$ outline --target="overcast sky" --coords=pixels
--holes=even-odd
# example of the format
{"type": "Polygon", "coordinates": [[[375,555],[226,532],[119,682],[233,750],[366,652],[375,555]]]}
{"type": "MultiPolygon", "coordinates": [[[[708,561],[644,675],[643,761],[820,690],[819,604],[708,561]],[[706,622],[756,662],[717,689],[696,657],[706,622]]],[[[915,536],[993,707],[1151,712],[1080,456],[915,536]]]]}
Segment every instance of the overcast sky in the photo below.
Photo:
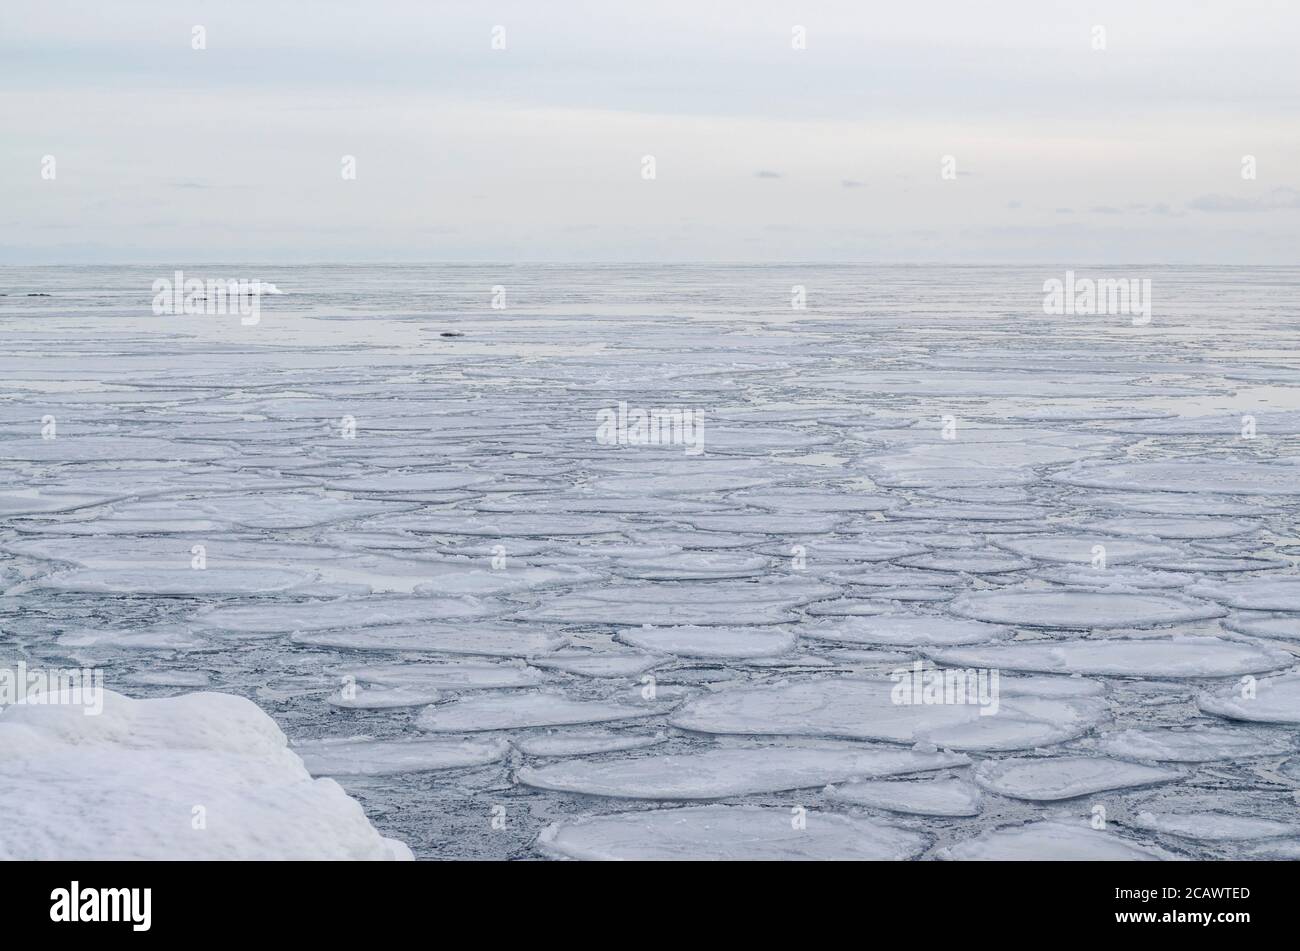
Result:
{"type": "Polygon", "coordinates": [[[0,263],[415,261],[919,261],[1059,263],[1295,263],[1300,240],[1300,3],[1289,0],[1203,0],[874,2],[725,0],[458,2],[234,0],[5,0],[0,6],[0,263]],[[355,181],[341,175],[343,156],[355,156],[355,181]],[[192,49],[194,26],[206,30],[206,49],[192,49]],[[806,49],[791,48],[796,25],[806,29],[806,49]],[[941,177],[944,155],[954,158],[956,177],[941,177]],[[1254,156],[1257,178],[1242,177],[1246,155],[1254,156]],[[505,50],[491,48],[496,26],[504,27],[505,50]],[[647,154],[655,157],[655,179],[642,177],[647,154]],[[1105,50],[1094,49],[1095,27],[1105,28],[1105,50]]]}

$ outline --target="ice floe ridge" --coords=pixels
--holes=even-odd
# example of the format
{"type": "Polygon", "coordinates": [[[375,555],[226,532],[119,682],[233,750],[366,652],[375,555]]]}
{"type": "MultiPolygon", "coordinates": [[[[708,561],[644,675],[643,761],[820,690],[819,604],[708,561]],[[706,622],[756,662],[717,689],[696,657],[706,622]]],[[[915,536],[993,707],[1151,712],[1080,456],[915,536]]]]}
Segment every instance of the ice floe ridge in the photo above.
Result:
{"type": "Polygon", "coordinates": [[[915,274],[812,268],[822,307],[771,317],[785,272],[701,268],[628,273],[523,267],[512,277],[470,268],[284,270],[257,326],[153,316],[133,298],[153,280],[146,268],[60,274],[53,296],[0,307],[0,688],[0,857],[742,859],[1293,858],[1300,854],[1300,570],[1300,415],[1294,326],[1230,281],[1212,308],[1197,303],[1202,277],[1170,273],[1159,335],[1084,317],[1047,325],[1016,312],[1013,272],[977,270],[936,309],[916,297],[915,274]],[[697,411],[692,446],[596,438],[602,410],[697,411]],[[103,679],[102,711],[17,677],[19,672],[93,671],[103,679]],[[482,288],[518,279],[517,309],[487,308],[482,288]]]}

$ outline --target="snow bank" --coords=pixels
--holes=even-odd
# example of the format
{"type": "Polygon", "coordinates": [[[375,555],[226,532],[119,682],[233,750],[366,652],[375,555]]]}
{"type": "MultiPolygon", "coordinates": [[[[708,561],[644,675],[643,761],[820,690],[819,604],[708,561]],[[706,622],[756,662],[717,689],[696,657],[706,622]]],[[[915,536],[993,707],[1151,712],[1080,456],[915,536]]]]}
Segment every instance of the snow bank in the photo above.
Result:
{"type": "Polygon", "coordinates": [[[0,859],[49,860],[120,860],[411,859],[411,853],[403,843],[380,836],[357,804],[333,780],[313,780],[274,722],[251,701],[232,695],[205,692],[164,699],[136,700],[105,690],[102,714],[88,717],[80,705],[15,703],[0,715],[0,859]]]}

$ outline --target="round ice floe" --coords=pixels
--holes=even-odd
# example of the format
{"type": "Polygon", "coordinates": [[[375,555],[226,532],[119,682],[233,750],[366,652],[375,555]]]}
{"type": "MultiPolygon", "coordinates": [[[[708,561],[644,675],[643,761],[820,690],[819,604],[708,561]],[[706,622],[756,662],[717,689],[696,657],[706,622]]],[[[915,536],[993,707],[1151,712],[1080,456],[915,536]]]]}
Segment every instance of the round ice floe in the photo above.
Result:
{"type": "Polygon", "coordinates": [[[1122,565],[1099,567],[1076,565],[1059,565],[1038,569],[1032,573],[1032,578],[1070,587],[1100,589],[1181,589],[1189,582],[1185,575],[1174,572],[1152,570],[1144,566],[1122,565]]]}
{"type": "MultiPolygon", "coordinates": [[[[1148,435],[1187,435],[1216,436],[1236,439],[1242,436],[1245,414],[1237,413],[1217,414],[1120,423],[1108,428],[1118,432],[1148,435]]],[[[1300,413],[1292,411],[1256,411],[1249,415],[1254,422],[1259,436],[1300,434],[1300,413]]]]}
{"type": "Polygon", "coordinates": [[[661,809],[597,817],[553,825],[542,832],[537,845],[544,851],[571,859],[653,861],[674,860],[768,861],[773,860],[904,860],[919,854],[928,843],[924,836],[869,819],[810,812],[803,827],[796,829],[786,808],[712,805],[671,809],[661,809]]]}
{"type": "Polygon", "coordinates": [[[701,472],[684,474],[680,476],[621,476],[599,479],[593,486],[600,492],[658,496],[691,495],[702,495],[748,489],[768,484],[771,479],[750,477],[740,473],[720,473],[701,472]]]}
{"type": "Polygon", "coordinates": [[[948,817],[976,816],[980,811],[981,797],[978,788],[962,780],[948,779],[944,780],[878,780],[847,783],[826,788],[827,798],[833,801],[907,814],[948,817]]]}
{"type": "Polygon", "coordinates": [[[199,651],[217,649],[210,640],[193,632],[184,625],[162,622],[158,624],[127,630],[73,629],[56,638],[56,643],[63,647],[102,647],[129,650],[199,651]]]}
{"type": "Polygon", "coordinates": [[[937,663],[950,666],[1006,669],[1032,672],[1157,678],[1220,677],[1277,670],[1295,661],[1291,655],[1214,637],[1173,636],[1147,639],[1105,638],[1039,641],[997,645],[936,649],[925,652],[937,663]]]}
{"type": "MultiPolygon", "coordinates": [[[[457,562],[435,562],[420,560],[402,568],[403,574],[430,579],[415,585],[411,590],[418,596],[442,597],[452,595],[469,595],[480,596],[519,592],[544,588],[576,586],[599,580],[603,576],[584,569],[564,566],[547,567],[507,563],[506,567],[499,569],[457,562]]],[[[374,572],[382,577],[382,568],[375,568],[374,572]]]]}
{"type": "Polygon", "coordinates": [[[901,568],[892,566],[847,569],[834,571],[830,576],[835,581],[850,584],[885,588],[889,587],[922,586],[939,587],[964,585],[964,580],[958,576],[948,573],[927,571],[915,568],[901,568]]]}
{"type": "MultiPolygon", "coordinates": [[[[869,538],[862,537],[852,540],[821,540],[817,539],[801,540],[797,543],[804,551],[807,564],[812,567],[833,566],[851,566],[861,562],[870,563],[887,561],[904,556],[925,553],[928,549],[923,545],[911,540],[891,538],[869,538]]],[[[791,555],[791,545],[782,544],[765,550],[774,555],[787,557],[791,555]]]]}
{"type": "Polygon", "coordinates": [[[1221,622],[1228,629],[1236,632],[1258,637],[1291,640],[1300,640],[1300,616],[1292,615],[1278,615],[1242,613],[1230,615],[1221,622]]]}
{"type": "Polygon", "coordinates": [[[951,688],[925,693],[926,681],[907,668],[888,679],[821,678],[774,686],[745,687],[723,690],[689,701],[669,719],[672,726],[699,732],[729,734],[811,736],[882,740],[900,743],[929,742],[941,748],[969,750],[1017,750],[1052,744],[1082,735],[1099,721],[1105,709],[1099,698],[996,697],[988,674],[981,680],[976,671],[951,688]],[[950,697],[966,702],[942,702],[950,697]]]}
{"type": "Polygon", "coordinates": [[[231,523],[242,527],[264,529],[295,529],[357,519],[410,508],[410,505],[395,505],[389,502],[349,499],[301,494],[242,495],[204,499],[191,503],[197,511],[219,521],[231,523]]]}
{"type": "Polygon", "coordinates": [[[874,456],[864,463],[869,468],[877,467],[890,472],[907,471],[923,471],[931,468],[967,465],[971,467],[1010,468],[1026,468],[1078,461],[1094,454],[1090,451],[1060,446],[1010,442],[982,445],[962,440],[959,433],[958,439],[939,445],[913,447],[905,452],[874,456]]]}
{"type": "Polygon", "coordinates": [[[782,655],[774,657],[761,657],[739,658],[736,662],[737,666],[778,669],[817,668],[835,667],[836,663],[830,658],[818,654],[799,653],[782,655]]]}
{"type": "Polygon", "coordinates": [[[868,463],[864,466],[871,472],[872,478],[878,485],[891,488],[920,488],[933,489],[953,487],[1016,486],[1030,485],[1036,481],[1036,474],[1030,469],[1009,467],[999,468],[975,466],[898,469],[875,467],[868,463]]]}
{"type": "Polygon", "coordinates": [[[1247,721],[1281,723],[1300,723],[1300,674],[1290,673],[1279,676],[1248,680],[1200,695],[1197,706],[1204,712],[1231,719],[1247,721]]]}
{"type": "Polygon", "coordinates": [[[1001,675],[999,681],[999,687],[1002,694],[1012,696],[1061,697],[1098,697],[1106,694],[1106,687],[1103,682],[1078,676],[1067,676],[1001,675]]]}
{"type": "Polygon", "coordinates": [[[1048,513],[1047,509],[1020,505],[937,504],[912,505],[894,510],[890,514],[890,518],[927,519],[948,522],[973,521],[1017,521],[1030,518],[1039,519],[1044,518],[1048,513]]]}
{"type": "Polygon", "coordinates": [[[435,688],[412,686],[384,686],[372,688],[354,685],[339,689],[325,699],[332,706],[344,709],[378,710],[383,709],[396,709],[428,705],[440,699],[440,693],[435,688]]]}
{"type": "Polygon", "coordinates": [[[915,587],[881,587],[872,589],[871,595],[878,599],[903,603],[935,603],[949,600],[956,594],[954,589],[915,587]]]}
{"type": "Polygon", "coordinates": [[[464,618],[482,617],[492,613],[488,605],[471,597],[442,597],[436,598],[375,596],[329,600],[238,605],[220,605],[196,614],[192,620],[201,629],[246,632],[297,632],[464,618]]]}
{"type": "Polygon", "coordinates": [[[891,496],[870,494],[849,490],[839,492],[780,489],[771,489],[762,491],[737,493],[729,498],[729,502],[785,513],[798,512],[872,512],[888,510],[897,504],[897,500],[891,496]]]}
{"type": "Polygon", "coordinates": [[[437,471],[423,470],[412,472],[399,472],[383,471],[367,476],[326,479],[322,485],[327,489],[370,494],[406,494],[413,493],[442,492],[477,487],[493,481],[493,476],[457,471],[437,471]]]}
{"type": "Polygon", "coordinates": [[[938,851],[937,857],[950,860],[1009,861],[1157,861],[1167,857],[1153,849],[1134,843],[1108,831],[1092,829],[1088,824],[1049,820],[987,831],[974,838],[938,851]]]}
{"type": "Polygon", "coordinates": [[[519,514],[485,516],[448,513],[423,513],[388,519],[383,524],[385,530],[441,535],[487,536],[496,538],[523,537],[587,536],[619,533],[628,527],[628,523],[612,518],[600,518],[587,515],[542,515],[519,514]]]}
{"type": "Polygon", "coordinates": [[[1168,782],[1183,777],[1181,772],[1099,757],[1054,756],[1050,757],[999,760],[980,763],[974,771],[974,780],[984,789],[1013,798],[1035,801],[1050,801],[1068,799],[1103,791],[1168,782]]]}
{"type": "Polygon", "coordinates": [[[1259,839],[1287,837],[1300,834],[1300,824],[1283,822],[1269,819],[1215,812],[1164,812],[1142,811],[1128,822],[1132,826],[1149,831],[1205,841],[1249,841],[1259,839]]]}
{"type": "MultiPolygon", "coordinates": [[[[139,438],[120,435],[79,435],[64,438],[61,431],[60,438],[47,439],[39,438],[5,440],[4,458],[9,461],[51,463],[67,462],[78,463],[116,461],[142,461],[167,462],[211,459],[225,455],[228,451],[222,447],[177,442],[167,439],[139,438]]],[[[60,432],[64,427],[60,419],[60,432]]]]}
{"type": "Polygon", "coordinates": [[[999,574],[1021,570],[1033,567],[1034,562],[1023,558],[1013,557],[997,550],[993,551],[958,551],[926,554],[900,559],[897,563],[904,566],[929,570],[978,574],[999,574]]]}
{"type": "Polygon", "coordinates": [[[703,441],[710,451],[724,451],[736,453],[750,453],[785,452],[808,449],[830,443],[832,437],[794,428],[748,426],[731,427],[712,427],[704,436],[703,441]]]}
{"type": "Polygon", "coordinates": [[[860,665],[889,668],[891,670],[911,662],[914,658],[913,653],[906,651],[888,651],[860,649],[837,648],[826,651],[825,656],[835,664],[848,665],[860,665]]]}
{"type": "Polygon", "coordinates": [[[1288,563],[1273,558],[1240,557],[1203,555],[1197,556],[1190,555],[1182,558],[1170,560],[1156,560],[1149,563],[1149,567],[1169,572],[1221,574],[1230,574],[1268,570],[1277,570],[1289,567],[1288,563]]]}
{"type": "Polygon", "coordinates": [[[744,578],[762,575],[769,567],[768,559],[758,556],[729,552],[709,552],[698,551],[676,553],[653,558],[632,558],[621,560],[614,566],[615,573],[624,577],[648,580],[691,580],[744,578]]]}
{"type": "Polygon", "coordinates": [[[816,534],[833,532],[840,521],[835,515],[807,514],[794,515],[765,513],[749,514],[688,516],[683,519],[699,531],[730,533],[751,533],[773,535],[798,535],[807,533],[816,534]]]}
{"type": "Polygon", "coordinates": [[[196,670],[176,670],[159,669],[141,671],[117,678],[120,683],[151,686],[203,688],[209,685],[212,679],[207,672],[196,670]]]}
{"type": "Polygon", "coordinates": [[[187,568],[115,569],[88,568],[42,578],[33,583],[35,587],[54,591],[166,597],[236,596],[268,594],[291,590],[314,581],[317,576],[311,572],[266,568],[251,569],[214,567],[203,570],[187,568]]]}
{"type": "Polygon", "coordinates": [[[918,495],[950,502],[970,502],[1004,504],[1030,501],[1031,495],[1021,487],[971,487],[934,490],[920,490],[918,495]]]}
{"type": "Polygon", "coordinates": [[[1128,493],[1122,495],[1098,496],[1082,500],[1085,504],[1114,509],[1121,509],[1161,515],[1186,516],[1247,516],[1268,514],[1271,510],[1257,504],[1245,503],[1214,496],[1202,498],[1181,494],[1158,494],[1128,493]]]}
{"type": "Polygon", "coordinates": [[[678,755],[649,755],[610,761],[575,760],[542,767],[522,767],[516,775],[520,783],[538,788],[608,797],[677,800],[711,799],[816,787],[852,778],[896,775],[957,766],[968,762],[964,756],[941,752],[931,753],[835,744],[821,746],[718,749],[678,755]]]}
{"type": "Polygon", "coordinates": [[[691,530],[655,529],[648,531],[633,531],[628,533],[635,541],[644,545],[673,547],[691,550],[713,550],[752,549],[768,540],[765,535],[745,534],[732,534],[691,530]]]}
{"type": "Polygon", "coordinates": [[[398,663],[336,668],[333,672],[338,677],[350,677],[358,683],[447,690],[494,689],[534,685],[542,681],[544,675],[525,666],[498,662],[454,661],[449,660],[435,663],[398,663]]]}
{"type": "Polygon", "coordinates": [[[1091,565],[1102,555],[1108,565],[1147,561],[1156,558],[1175,558],[1182,554],[1178,549],[1162,544],[1104,535],[1063,533],[1050,535],[1026,535],[994,539],[997,546],[1023,556],[1052,562],[1091,565]]]}
{"type": "Polygon", "coordinates": [[[1193,594],[1220,602],[1236,608],[1259,611],[1283,611],[1300,612],[1300,576],[1270,576],[1235,580],[1218,580],[1202,582],[1188,589],[1193,594]]]}
{"type": "Polygon", "coordinates": [[[1103,734],[1096,741],[1096,748],[1106,754],[1133,759],[1166,762],[1193,763],[1231,761],[1283,754],[1294,750],[1294,743],[1285,737],[1253,733],[1247,730],[1199,725],[1190,729],[1131,729],[1103,734]]]}
{"type": "Polygon", "coordinates": [[[1221,616],[1227,612],[1217,605],[1171,594],[1158,594],[1086,591],[1014,589],[967,593],[952,601],[948,608],[954,613],[982,621],[1036,627],[1090,629],[1152,627],[1221,616]]]}
{"type": "Polygon", "coordinates": [[[431,732],[473,732],[531,727],[591,723],[650,717],[666,712],[671,707],[664,705],[654,707],[610,702],[573,700],[557,692],[540,692],[474,696],[429,707],[420,714],[416,721],[417,728],[431,732]]]}
{"type": "Polygon", "coordinates": [[[416,739],[376,740],[362,737],[301,741],[295,743],[293,748],[302,758],[307,769],[315,776],[377,776],[461,768],[484,765],[501,760],[507,755],[509,748],[505,741],[497,739],[420,738],[416,739]]]}
{"type": "Polygon", "coordinates": [[[1248,496],[1300,495],[1300,484],[1295,467],[1265,462],[1226,462],[1203,460],[1173,460],[1152,462],[1133,462],[1079,466],[1048,476],[1053,481],[1073,485],[1114,490],[1154,491],[1243,495],[1248,496]]]}
{"type": "Polygon", "coordinates": [[[1099,521],[1091,524],[1092,528],[1102,532],[1123,535],[1146,536],[1169,539],[1210,539],[1231,537],[1248,533],[1255,530],[1255,526],[1225,519],[1203,518],[1179,518],[1133,517],[1099,521]]]}
{"type": "Polygon", "coordinates": [[[551,631],[525,625],[496,625],[419,623],[414,624],[382,625],[330,631],[311,631],[296,633],[291,638],[293,643],[347,650],[401,651],[511,657],[530,657],[555,651],[566,643],[566,639],[551,631]]]}
{"type": "Polygon", "coordinates": [[[799,634],[813,639],[846,643],[892,646],[940,646],[986,642],[1010,633],[1009,628],[941,615],[915,615],[881,614],[876,616],[854,617],[837,622],[828,622],[801,626],[799,634]]]}
{"type": "Polygon", "coordinates": [[[0,491],[0,518],[12,518],[16,516],[49,514],[102,504],[118,497],[112,494],[67,494],[40,488],[0,491]]]}
{"type": "Polygon", "coordinates": [[[682,656],[719,659],[776,656],[788,653],[795,647],[795,636],[785,631],[766,627],[679,626],[681,627],[645,627],[624,629],[618,633],[617,639],[632,646],[645,650],[682,656]]]}
{"type": "Polygon", "coordinates": [[[580,756],[645,748],[664,742],[667,738],[662,734],[638,734],[590,730],[570,732],[554,732],[516,737],[511,742],[522,752],[530,756],[545,757],[557,757],[580,756]]]}
{"type": "Polygon", "coordinates": [[[855,617],[877,615],[887,612],[888,608],[878,602],[847,598],[840,598],[824,601],[820,601],[806,606],[804,610],[806,614],[813,616],[846,617],[855,617]]]}
{"type": "Polygon", "coordinates": [[[780,623],[794,619],[793,608],[803,603],[837,594],[839,590],[831,586],[801,581],[768,580],[762,583],[728,582],[658,582],[639,585],[610,585],[563,594],[521,612],[520,619],[564,623],[673,626],[678,625],[735,625],[780,623]]]}
{"type": "Polygon", "coordinates": [[[601,679],[634,677],[665,662],[665,658],[638,651],[604,650],[592,650],[588,651],[568,650],[529,659],[529,663],[538,668],[579,676],[601,679]]]}

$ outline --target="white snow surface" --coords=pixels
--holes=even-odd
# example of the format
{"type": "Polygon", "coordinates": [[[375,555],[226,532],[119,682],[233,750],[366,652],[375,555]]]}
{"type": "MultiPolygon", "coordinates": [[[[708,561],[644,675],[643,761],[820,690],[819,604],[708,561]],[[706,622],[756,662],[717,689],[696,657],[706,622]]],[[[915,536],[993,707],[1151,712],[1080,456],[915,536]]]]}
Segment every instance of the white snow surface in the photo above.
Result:
{"type": "Polygon", "coordinates": [[[0,712],[0,807],[7,820],[0,826],[0,858],[29,860],[308,859],[386,860],[412,857],[405,845],[379,835],[358,804],[330,779],[313,779],[272,719],[247,699],[218,693],[195,693],[167,699],[136,700],[105,690],[102,714],[88,717],[81,705],[14,703],[0,712]],[[195,828],[196,806],[203,808],[204,828],[195,828]]]}

